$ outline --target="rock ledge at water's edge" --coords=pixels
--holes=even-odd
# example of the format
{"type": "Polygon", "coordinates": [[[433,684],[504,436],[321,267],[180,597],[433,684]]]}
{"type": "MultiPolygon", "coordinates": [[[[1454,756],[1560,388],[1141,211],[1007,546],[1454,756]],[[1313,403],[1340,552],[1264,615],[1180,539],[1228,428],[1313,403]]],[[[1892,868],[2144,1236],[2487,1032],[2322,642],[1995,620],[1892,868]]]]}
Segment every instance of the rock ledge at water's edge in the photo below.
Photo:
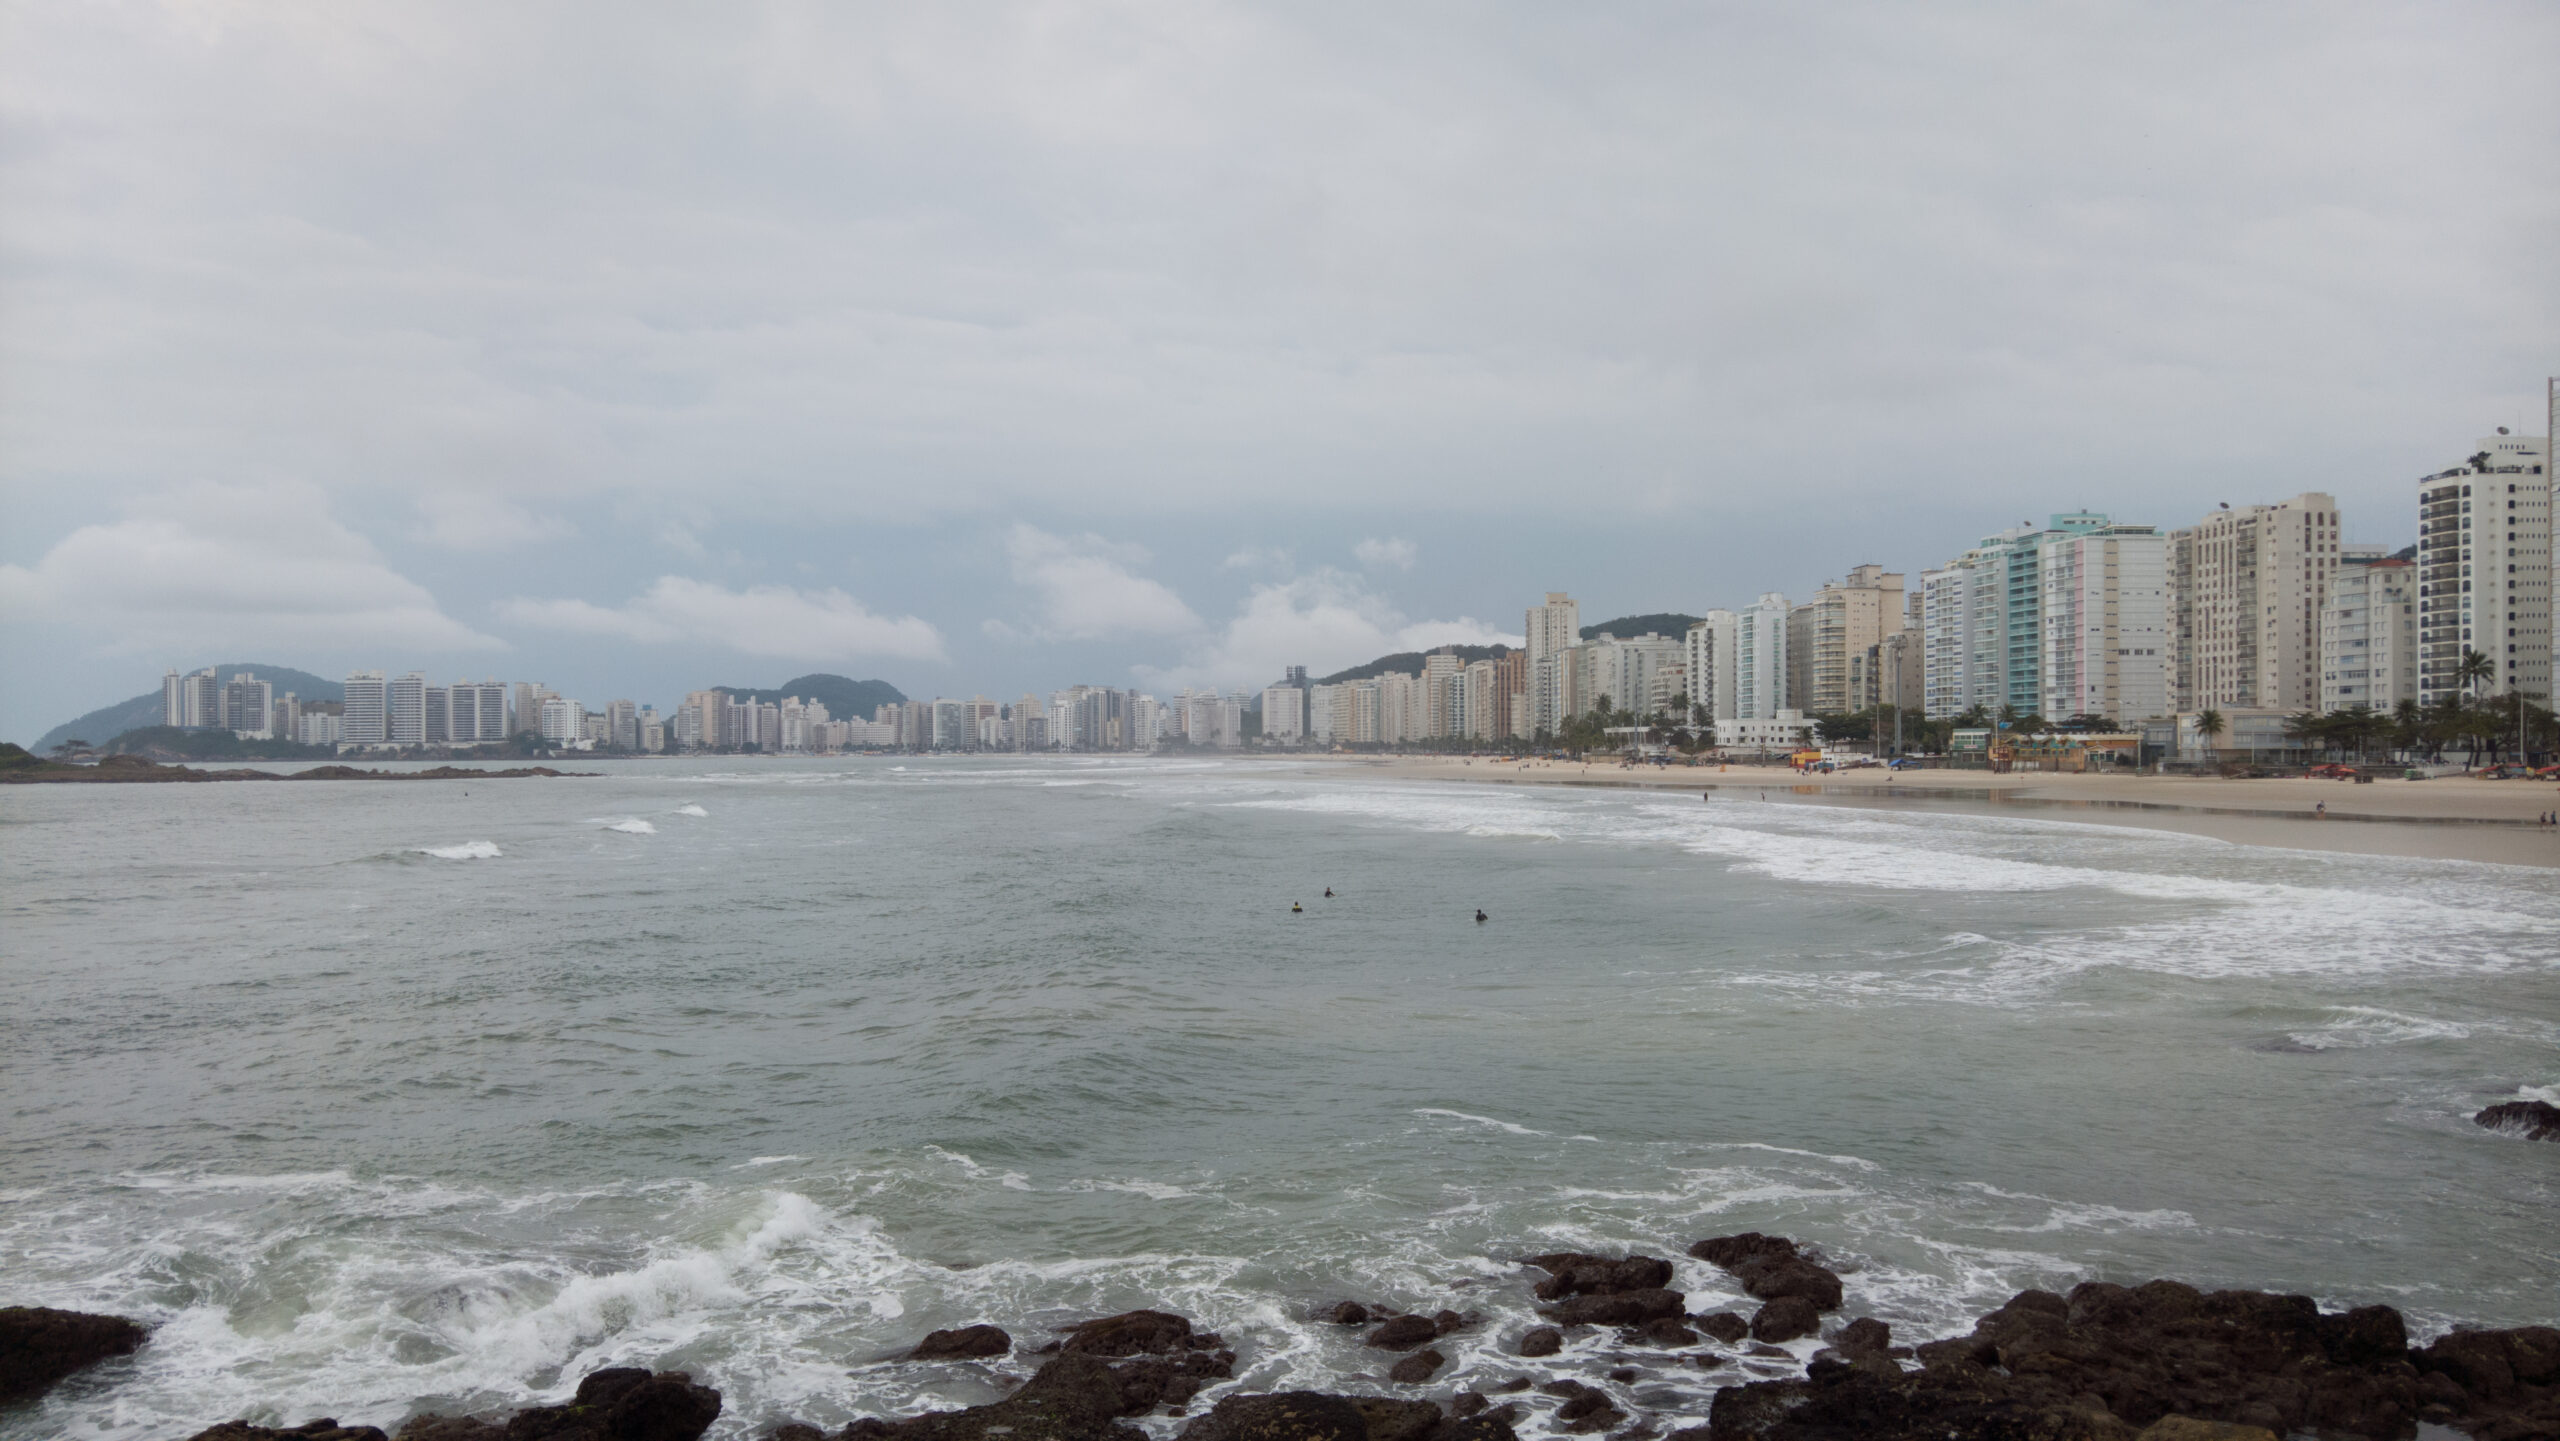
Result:
{"type": "MultiPolygon", "coordinates": [[[[1033,1374],[1002,1400],[966,1409],[857,1420],[834,1431],[787,1422],[763,1432],[768,1441],[1145,1441],[1134,1416],[1188,1416],[1173,1441],[1516,1441],[1515,1423],[1627,1441],[1793,1441],[2410,1441],[2427,1422],[2485,1441],[2560,1441],[2560,1329],[2460,1330],[2412,1348],[2400,1313],[2383,1305],[2324,1314],[2310,1298],[2251,1291],[2206,1291],[2174,1281],[2022,1291],[1961,1336],[1902,1347],[1886,1322],[1863,1315],[1826,1328],[1819,1315],[1848,1298],[1836,1271],[1788,1239],[1749,1234],[1701,1242],[1690,1254],[1727,1270],[1797,1323],[1811,1316],[1823,1343],[1798,1378],[1746,1380],[1717,1389],[1703,1416],[1637,1383],[1660,1366],[1720,1368],[1734,1359],[1704,1350],[1629,1367],[1627,1353],[1595,1345],[1589,1380],[1486,1375],[1511,1348],[1471,1351],[1457,1373],[1482,1386],[1434,1398],[1415,1394],[1448,1360],[1418,1345],[1477,1324],[1453,1311],[1426,1318],[1349,1302],[1320,1307],[1319,1318],[1345,1325],[1406,1320],[1378,1349],[1405,1354],[1381,1379],[1401,1396],[1302,1391],[1228,1394],[1195,1414],[1196,1394],[1234,1375],[1235,1352],[1176,1313],[1140,1310],[1064,1328],[1033,1374]]],[[[398,1441],[693,1441],[719,1414],[719,1395],[679,1374],[626,1369],[591,1374],[570,1406],[531,1409],[503,1422],[423,1416],[400,1427],[398,1441]]],[[[1694,1345],[1697,1329],[1735,1345],[1743,1324],[1736,1314],[1690,1315],[1659,1259],[1571,1254],[1533,1257],[1551,1323],[1522,1338],[1515,1354],[1547,1354],[1559,1336],[1615,1325],[1622,1345],[1694,1345]],[[1558,1315],[1602,1299],[1629,1300],[1631,1309],[1586,1323],[1558,1315]]],[[[196,1441],[381,1441],[382,1432],[325,1423],[281,1431],[234,1423],[202,1433],[196,1441]]],[[[941,1333],[921,1355],[993,1355],[1000,1334],[941,1333]]],[[[1757,1341],[1745,1353],[1782,1360],[1790,1353],[1757,1341]]]]}

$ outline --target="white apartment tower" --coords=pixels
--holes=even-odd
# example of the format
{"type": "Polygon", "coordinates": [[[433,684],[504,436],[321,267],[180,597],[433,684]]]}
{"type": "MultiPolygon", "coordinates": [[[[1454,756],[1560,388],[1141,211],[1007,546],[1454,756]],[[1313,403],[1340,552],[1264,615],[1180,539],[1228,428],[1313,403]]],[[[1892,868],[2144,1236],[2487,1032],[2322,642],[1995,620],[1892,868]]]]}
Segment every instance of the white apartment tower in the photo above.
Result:
{"type": "Polygon", "coordinates": [[[343,742],[349,744],[382,744],[388,739],[387,720],[387,688],[383,671],[350,672],[344,683],[345,696],[340,733],[343,742]]]}
{"type": "Polygon", "coordinates": [[[2098,530],[2050,533],[2038,547],[2040,715],[2058,722],[2082,714],[2105,716],[2121,724],[2170,714],[2171,641],[2166,539],[2153,526],[2108,524],[2098,530]]]}
{"type": "Polygon", "coordinates": [[[2318,707],[2320,617],[2341,558],[2340,517],[2333,497],[2309,491],[2281,503],[2220,510],[2170,536],[2170,572],[2177,613],[2171,618],[2176,710],[2184,712],[2215,708],[2309,711],[2318,707]]]}
{"type": "Polygon", "coordinates": [[[1773,720],[1780,710],[1793,707],[1786,693],[1789,601],[1782,593],[1765,593],[1738,614],[1734,667],[1734,720],[1773,720]]]}
{"type": "Polygon", "coordinates": [[[1708,721],[1735,719],[1735,662],[1739,617],[1732,610],[1712,609],[1690,627],[1685,638],[1685,663],[1692,704],[1705,710],[1708,721]]]}
{"type": "Polygon", "coordinates": [[[2334,712],[2361,706],[2390,713],[2402,699],[2417,699],[2417,567],[2415,561],[2348,554],[2334,579],[2321,622],[2321,710],[2334,712]]]}
{"type": "Polygon", "coordinates": [[[2419,481],[2418,597],[2418,698],[2431,703],[2453,694],[2551,696],[2553,674],[2552,487],[2549,438],[2511,436],[2504,431],[2483,440],[2467,462],[2419,481]],[[2457,678],[2466,651],[2486,656],[2488,677],[2466,684],[2457,678]]]}
{"type": "Polygon", "coordinates": [[[1566,592],[1548,592],[1543,603],[1527,608],[1524,647],[1527,657],[1527,687],[1535,712],[1532,731],[1556,732],[1573,710],[1568,676],[1562,671],[1564,652],[1580,643],[1579,606],[1566,592]]]}

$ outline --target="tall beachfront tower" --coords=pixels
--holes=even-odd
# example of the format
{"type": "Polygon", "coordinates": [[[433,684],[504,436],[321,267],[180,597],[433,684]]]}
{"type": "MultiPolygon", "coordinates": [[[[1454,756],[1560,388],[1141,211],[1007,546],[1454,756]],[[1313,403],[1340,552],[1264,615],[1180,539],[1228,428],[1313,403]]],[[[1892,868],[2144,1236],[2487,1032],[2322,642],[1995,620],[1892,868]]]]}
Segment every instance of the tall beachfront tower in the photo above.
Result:
{"type": "Polygon", "coordinates": [[[2342,562],[2339,509],[2332,496],[2308,491],[2279,503],[2222,509],[2170,536],[2170,570],[2176,610],[2172,618],[2176,711],[2215,709],[2315,710],[2319,699],[2320,623],[2333,579],[2342,562]]]}
{"type": "Polygon", "coordinates": [[[2552,498],[2549,438],[2512,436],[2502,430],[2481,440],[2468,461],[2418,481],[2418,687],[2420,700],[2431,703],[2455,694],[2551,696],[2553,671],[2552,498]],[[2487,678],[2466,682],[2458,677],[2464,654],[2482,652],[2491,664],[2487,678]]]}
{"type": "Polygon", "coordinates": [[[1535,714],[1531,729],[1551,734],[1560,729],[1573,704],[1567,687],[1559,683],[1557,662],[1564,652],[1580,642],[1579,605],[1565,592],[1548,592],[1543,603],[1527,608],[1524,633],[1529,685],[1535,714]]]}

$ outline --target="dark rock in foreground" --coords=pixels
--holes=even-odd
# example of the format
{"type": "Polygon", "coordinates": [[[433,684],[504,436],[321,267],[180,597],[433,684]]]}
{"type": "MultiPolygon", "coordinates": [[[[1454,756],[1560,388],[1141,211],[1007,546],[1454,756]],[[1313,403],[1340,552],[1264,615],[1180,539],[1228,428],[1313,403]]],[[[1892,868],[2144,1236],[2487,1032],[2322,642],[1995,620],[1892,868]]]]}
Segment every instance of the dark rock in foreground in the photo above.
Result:
{"type": "MultiPolygon", "coordinates": [[[[528,1408],[501,1424],[476,1419],[425,1415],[412,1420],[400,1428],[400,1441],[696,1441],[721,1413],[721,1392],[694,1383],[688,1373],[625,1367],[596,1371],[583,1379],[573,1400],[564,1405],[528,1408]]],[[[193,1441],[264,1441],[306,1437],[305,1431],[224,1431],[218,1427],[193,1441]]],[[[344,1441],[358,1441],[359,1433],[350,1433],[344,1441]]]]}
{"type": "MultiPolygon", "coordinates": [[[[383,1431],[373,1426],[342,1427],[332,1418],[322,1418],[291,1428],[270,1428],[239,1421],[224,1423],[198,1433],[191,1441],[388,1441],[383,1431]]],[[[454,1441],[472,1441],[473,1437],[484,1434],[492,1439],[503,1436],[503,1431],[490,1426],[480,1433],[450,1433],[454,1441]]],[[[446,1437],[439,1435],[429,1441],[447,1441],[446,1437]]]]}
{"type": "Polygon", "coordinates": [[[2267,1432],[2405,1441],[2421,1419],[2461,1427],[2480,1441],[2560,1436],[2560,1331],[2538,1326],[2499,1332],[2459,1332],[2411,1352],[2399,1313],[2381,1306],[2323,1315],[2307,1297],[2236,1291],[2205,1293],[2176,1282],[2154,1281],[2136,1289],[2090,1282],[2064,1296],[2028,1290],[1980,1320],[1970,1336],[1921,1345],[1922,1371],[1907,1373],[1871,1348],[1851,1361],[1817,1359],[1803,1381],[1760,1382],[1720,1389],[1710,1416],[1713,1441],[1831,1441],[1852,1436],[1880,1441],[1936,1441],[1973,1437],[2047,1441],[2130,1441],[2146,1427],[2164,1427],[2151,1441],[2215,1436],[2208,1423],[2265,1428],[2267,1432]]]}
{"type": "Polygon", "coordinates": [[[1000,1328],[986,1323],[959,1328],[933,1331],[923,1339],[910,1355],[911,1360],[971,1359],[1005,1355],[1011,1350],[1012,1337],[1000,1328]]]}
{"type": "Polygon", "coordinates": [[[1594,1324],[1637,1327],[1662,1317],[1678,1318],[1686,1312],[1683,1293],[1662,1288],[1599,1295],[1581,1295],[1568,1298],[1542,1313],[1548,1321],[1562,1325],[1594,1324]]]}
{"type": "Polygon", "coordinates": [[[134,1352],[147,1336],[146,1328],[125,1318],[40,1307],[0,1307],[0,1402],[37,1396],[70,1375],[100,1361],[134,1352]]]}
{"type": "Polygon", "coordinates": [[[1819,1311],[1835,1310],[1843,1303],[1843,1289],[1838,1275],[1803,1255],[1795,1243],[1787,1238],[1752,1232],[1700,1241],[1691,1247],[1692,1256],[1707,1260],[1734,1275],[1749,1295],[1764,1302],[1797,1296],[1812,1302],[1819,1311]]]}
{"type": "Polygon", "coordinates": [[[1365,1338],[1365,1344],[1382,1349],[1397,1350],[1411,1350],[1437,1338],[1441,1333],[1438,1323],[1431,1316],[1405,1315],[1391,1318],[1365,1338]]]}
{"type": "Polygon", "coordinates": [[[1193,1347],[1194,1335],[1189,1319],[1176,1314],[1150,1310],[1137,1310],[1072,1326],[1060,1348],[1067,1353],[1114,1357],[1175,1352],[1193,1347]]]}
{"type": "Polygon", "coordinates": [[[1436,1348],[1416,1351],[1400,1359],[1388,1372],[1388,1379],[1399,1384],[1417,1385],[1427,1382],[1447,1361],[1447,1357],[1436,1348]]]}
{"type": "Polygon", "coordinates": [[[1539,1326],[1530,1329],[1522,1335],[1516,1349],[1516,1355],[1532,1358],[1556,1355],[1562,1348],[1562,1331],[1555,1326],[1539,1326]]]}
{"type": "Polygon", "coordinates": [[[2560,1107],[2543,1100],[2509,1102],[2491,1106],[2477,1113],[2474,1118],[2476,1124],[2487,1128],[2520,1134],[2531,1140],[2560,1141],[2560,1107]]]}
{"type": "Polygon", "coordinates": [[[1606,1295],[1666,1288],[1674,1275],[1669,1261],[1635,1254],[1617,1261],[1585,1253],[1552,1253],[1525,1258],[1524,1264],[1550,1272],[1549,1277],[1535,1286],[1534,1293],[1542,1301],[1553,1301],[1576,1295],[1606,1295]]]}
{"type": "Polygon", "coordinates": [[[1688,1323],[1704,1334],[1729,1345],[1739,1342],[1749,1334],[1749,1323],[1747,1319],[1733,1312],[1720,1312],[1689,1318],[1688,1323]]]}
{"type": "Polygon", "coordinates": [[[1813,1302],[1798,1296],[1785,1296],[1768,1302],[1757,1311],[1750,1321],[1750,1335],[1757,1341],[1774,1344],[1816,1334],[1820,1327],[1820,1315],[1813,1302]]]}

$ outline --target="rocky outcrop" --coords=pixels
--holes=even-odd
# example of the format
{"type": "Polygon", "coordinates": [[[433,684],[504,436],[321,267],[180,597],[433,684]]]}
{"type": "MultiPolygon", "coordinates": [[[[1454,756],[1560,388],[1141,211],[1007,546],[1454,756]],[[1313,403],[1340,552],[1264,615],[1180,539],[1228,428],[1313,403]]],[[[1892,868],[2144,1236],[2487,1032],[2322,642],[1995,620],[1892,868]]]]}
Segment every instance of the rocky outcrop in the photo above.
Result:
{"type": "Polygon", "coordinates": [[[1522,1357],[1534,1358],[1555,1355],[1562,1349],[1563,1336],[1559,1328],[1552,1326],[1537,1326],[1522,1334],[1515,1353],[1522,1357]]]}
{"type": "Polygon", "coordinates": [[[2412,1353],[2399,1314],[2383,1306],[2322,1315],[2308,1298],[2239,1291],[2204,1293],[2176,1282],[2156,1281],[2134,1288],[2090,1282],[2064,1296],[2028,1290],[1980,1320],[1971,1335],[1919,1346],[1923,1370],[1905,1373],[1882,1352],[1862,1345],[1854,1359],[1817,1359],[1802,1381],[1757,1382],[1719,1390],[1709,1420],[1714,1441],[1819,1441],[1852,1436],[1888,1441],[1944,1441],[1950,1437],[2033,1437],[2045,1441],[2132,1441],[2147,1428],[2177,1422],[2152,1441],[2207,1436],[2204,1425],[2259,1427],[2280,1437],[2308,1431],[2331,1437],[2408,1438],[2419,1419],[2455,1425],[2482,1441],[2514,1441],[2560,1433],[2560,1332],[2547,1328],[2457,1333],[2412,1353]]]}
{"type": "Polygon", "coordinates": [[[923,1361],[985,1358],[1007,1354],[1011,1350],[1012,1338],[1005,1330],[989,1324],[978,1324],[965,1327],[934,1331],[928,1334],[910,1354],[909,1359],[923,1361]]]}
{"type": "Polygon", "coordinates": [[[2509,1102],[2487,1107],[2474,1116],[2475,1123],[2483,1127],[2521,1135],[2530,1140],[2560,1141],[2560,1107],[2543,1100],[2509,1102]]]}
{"type": "Polygon", "coordinates": [[[140,1324],[121,1317],[37,1307],[0,1307],[0,1403],[39,1395],[63,1379],[100,1361],[136,1351],[149,1333],[140,1324]]]}
{"type": "Polygon", "coordinates": [[[1066,1353],[1110,1357],[1179,1352],[1203,1344],[1215,1346],[1216,1337],[1196,1337],[1189,1319],[1177,1314],[1150,1310],[1135,1310],[1070,1326],[1058,1349],[1066,1353]]]}
{"type": "MultiPolygon", "coordinates": [[[[313,1420],[292,1428],[269,1428],[242,1421],[223,1423],[198,1433],[190,1441],[388,1441],[383,1430],[370,1426],[341,1427],[333,1418],[313,1420]]],[[[486,1434],[493,1438],[503,1436],[503,1431],[491,1427],[486,1434]]]]}
{"type": "Polygon", "coordinates": [[[1801,1297],[1821,1311],[1835,1310],[1842,1304],[1843,1290],[1839,1276],[1802,1253],[1791,1239],[1752,1232],[1700,1241],[1691,1247],[1690,1255],[1714,1264],[1734,1275],[1749,1295],[1765,1302],[1787,1297],[1801,1297]]]}
{"type": "Polygon", "coordinates": [[[1820,1327],[1820,1315],[1813,1302],[1800,1296],[1782,1296],[1763,1305],[1750,1320],[1750,1334],[1753,1339],[1766,1343],[1775,1344],[1816,1334],[1820,1327]]]}
{"type": "Polygon", "coordinates": [[[1318,1306],[1311,1319],[1334,1324],[1355,1326],[1367,1324],[1373,1317],[1373,1311],[1361,1303],[1349,1299],[1318,1306]]]}
{"type": "Polygon", "coordinates": [[[1438,1337],[1442,1333],[1434,1318],[1418,1315],[1401,1315],[1389,1319],[1363,1339],[1366,1345],[1382,1349],[1404,1351],[1421,1346],[1438,1337]]]}
{"type": "MultiPolygon", "coordinates": [[[[572,1401],[564,1405],[528,1408],[503,1423],[430,1414],[415,1418],[399,1428],[399,1441],[696,1441],[721,1413],[721,1392],[693,1382],[688,1373],[629,1367],[595,1371],[582,1380],[572,1401]]],[[[224,1431],[220,1427],[195,1437],[193,1441],[266,1441],[309,1437],[307,1431],[224,1431]]],[[[349,1433],[343,1441],[358,1441],[358,1433],[349,1433]]],[[[328,1434],[325,1441],[343,1440],[328,1434]]]]}
{"type": "Polygon", "coordinates": [[[1395,1363],[1388,1371],[1388,1379],[1399,1384],[1418,1385],[1427,1382],[1447,1361],[1447,1357],[1435,1348],[1412,1352],[1395,1363]]]}
{"type": "Polygon", "coordinates": [[[1609,1430],[1625,1418],[1625,1413],[1617,1407],[1605,1392],[1578,1381],[1557,1380],[1538,1387],[1542,1393],[1561,1398],[1562,1403],[1554,1413],[1560,1428],[1570,1433],[1582,1434],[1609,1430]]]}
{"type": "Polygon", "coordinates": [[[1702,1333],[1728,1345],[1739,1342],[1749,1334],[1749,1323],[1747,1319],[1733,1312],[1719,1312],[1689,1318],[1688,1323],[1702,1333]]]}
{"type": "Polygon", "coordinates": [[[1660,1318],[1677,1318],[1685,1314],[1685,1298],[1681,1292],[1665,1289],[1650,1289],[1598,1295],[1579,1295],[1568,1298],[1541,1313],[1546,1320],[1561,1325],[1593,1324],[1638,1327],[1660,1318]]]}
{"type": "Polygon", "coordinates": [[[1667,1260],[1635,1254],[1618,1260],[1585,1253],[1552,1253],[1525,1258],[1523,1263],[1550,1273],[1533,1288],[1538,1300],[1553,1301],[1576,1295],[1607,1295],[1667,1288],[1673,1276],[1672,1266],[1667,1260]]]}
{"type": "Polygon", "coordinates": [[[1304,1391],[1228,1397],[1179,1433],[1178,1441],[1517,1441],[1507,1420],[1482,1410],[1482,1397],[1469,1415],[1445,1417],[1439,1407],[1427,1402],[1344,1396],[1304,1391]]]}

